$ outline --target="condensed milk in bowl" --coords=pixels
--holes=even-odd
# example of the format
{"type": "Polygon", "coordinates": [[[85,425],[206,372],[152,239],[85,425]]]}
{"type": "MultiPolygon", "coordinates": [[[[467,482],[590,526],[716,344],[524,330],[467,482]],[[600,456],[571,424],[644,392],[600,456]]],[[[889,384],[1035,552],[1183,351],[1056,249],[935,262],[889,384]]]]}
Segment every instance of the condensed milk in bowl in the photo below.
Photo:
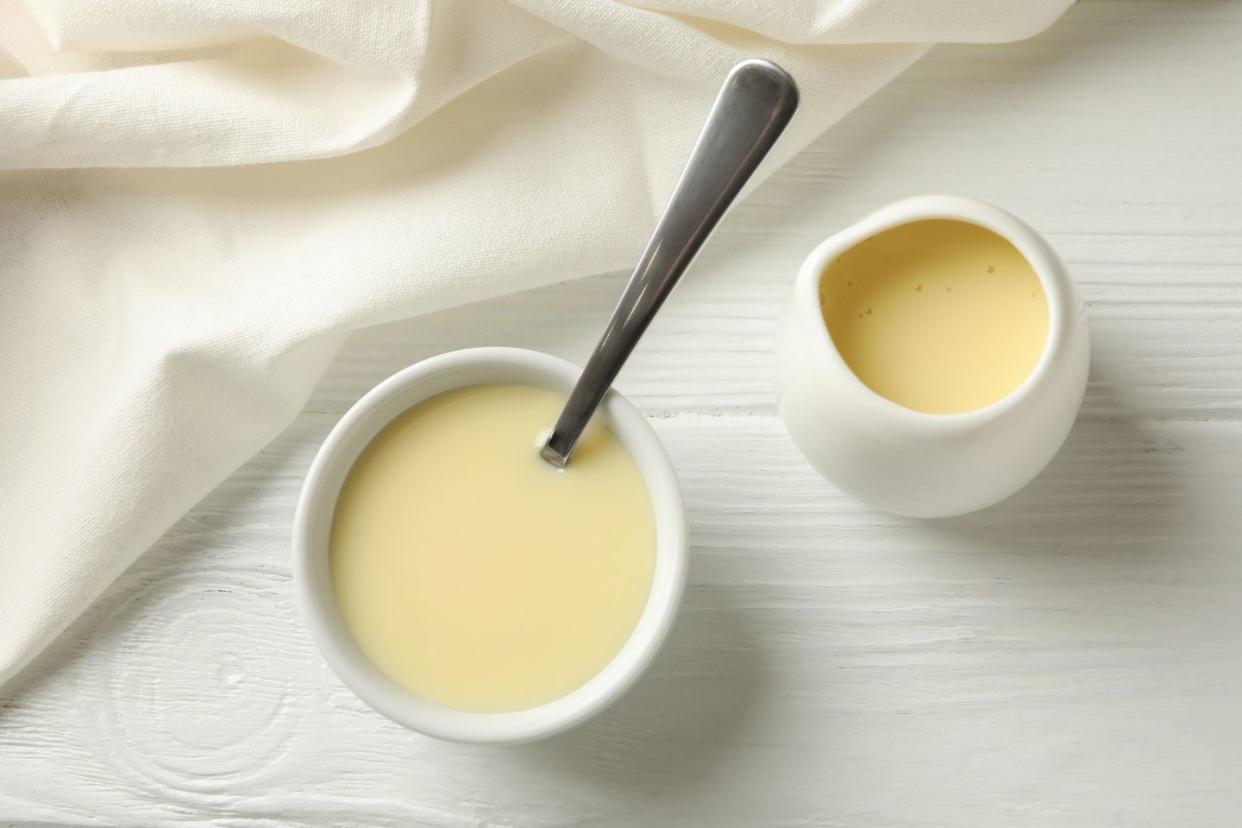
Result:
{"type": "Polygon", "coordinates": [[[785,320],[779,352],[779,409],[793,440],[812,465],[845,492],[886,511],[914,517],[944,517],[983,509],[1019,491],[1048,464],[1068,435],[1084,396],[1089,362],[1089,341],[1084,307],[1062,262],[1041,236],[1012,215],[982,202],[956,196],[922,196],[893,203],[825,241],[811,253],[800,269],[785,320]]]}
{"type": "Polygon", "coordinates": [[[613,390],[604,398],[569,467],[557,469],[542,461],[537,448],[577,378],[580,369],[551,355],[514,348],[477,348],[435,356],[393,375],[359,400],[330,433],[309,470],[294,522],[294,569],[300,604],[313,637],[336,674],[367,703],[401,724],[431,736],[466,742],[521,742],[552,735],[598,713],[634,682],[655,655],[673,622],[684,589],[687,561],[684,509],[676,474],[660,440],[637,409],[613,390]]]}

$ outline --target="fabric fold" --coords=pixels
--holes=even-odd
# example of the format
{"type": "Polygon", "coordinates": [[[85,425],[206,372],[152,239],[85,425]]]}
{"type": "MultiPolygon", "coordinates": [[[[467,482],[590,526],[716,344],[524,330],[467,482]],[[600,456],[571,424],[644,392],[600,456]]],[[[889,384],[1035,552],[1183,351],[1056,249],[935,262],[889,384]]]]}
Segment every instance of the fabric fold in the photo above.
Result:
{"type": "Polygon", "coordinates": [[[629,265],[647,237],[727,69],[742,57],[763,56],[783,64],[800,83],[802,107],[764,172],[773,170],[918,58],[933,41],[1006,41],[1038,32],[1064,10],[1069,0],[866,0],[744,4],[722,0],[667,0],[642,4],[544,0],[258,0],[242,4],[205,0],[0,0],[0,168],[0,292],[0,647],[0,682],[14,675],[188,509],[290,422],[351,329],[629,265]]]}

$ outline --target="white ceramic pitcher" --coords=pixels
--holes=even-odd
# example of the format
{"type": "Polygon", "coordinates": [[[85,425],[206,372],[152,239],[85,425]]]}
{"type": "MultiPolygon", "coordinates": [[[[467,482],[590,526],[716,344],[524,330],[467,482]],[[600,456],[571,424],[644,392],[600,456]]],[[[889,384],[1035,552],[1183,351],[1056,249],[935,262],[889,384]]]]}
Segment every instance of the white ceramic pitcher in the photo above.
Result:
{"type": "Polygon", "coordinates": [[[888,205],[826,240],[811,252],[799,271],[785,321],[779,356],[779,409],[793,440],[812,465],[844,491],[876,507],[899,514],[920,517],[950,516],[982,509],[1012,495],[1033,479],[1052,459],[1068,435],[1084,396],[1089,364],[1089,341],[1084,305],[1058,256],[1038,233],[1012,215],[987,204],[959,196],[931,195],[907,199],[888,205]],[[873,235],[903,224],[928,219],[953,219],[979,225],[1009,240],[1031,264],[1042,283],[1050,313],[1046,346],[1034,370],[1018,388],[997,402],[980,409],[956,414],[929,414],[906,408],[875,393],[854,374],[834,346],[820,308],[820,280],[827,266],[843,252],[873,235]]]}

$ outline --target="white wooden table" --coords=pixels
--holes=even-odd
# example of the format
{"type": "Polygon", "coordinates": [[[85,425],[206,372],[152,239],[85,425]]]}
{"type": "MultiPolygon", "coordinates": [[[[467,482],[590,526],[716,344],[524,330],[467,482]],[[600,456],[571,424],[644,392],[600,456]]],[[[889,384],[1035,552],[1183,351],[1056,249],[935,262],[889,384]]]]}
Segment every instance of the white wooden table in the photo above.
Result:
{"type": "Polygon", "coordinates": [[[638,350],[618,385],[651,416],[684,475],[694,558],[684,614],[650,675],[612,711],[569,735],[531,746],[491,749],[444,744],[412,734],[371,712],[335,679],[312,646],[292,604],[288,539],[295,496],[313,450],[347,406],[375,382],[408,363],[451,348],[503,342],[583,360],[622,286],[622,274],[587,279],[363,332],[349,344],[293,427],[187,516],[0,698],[0,822],[167,825],[202,819],[233,827],[283,824],[468,825],[1096,826],[1226,826],[1242,821],[1242,2],[1086,2],[1039,39],[1005,47],[942,47],[809,149],[735,211],[638,350]],[[1095,353],[1084,414],[1059,458],[1028,490],[997,508],[968,518],[926,523],[879,515],[833,490],[799,458],[775,415],[770,362],[777,316],[796,265],[813,244],[880,203],[933,190],[971,194],[1010,208],[1047,233],[1069,263],[1088,299],[1095,353]]]}

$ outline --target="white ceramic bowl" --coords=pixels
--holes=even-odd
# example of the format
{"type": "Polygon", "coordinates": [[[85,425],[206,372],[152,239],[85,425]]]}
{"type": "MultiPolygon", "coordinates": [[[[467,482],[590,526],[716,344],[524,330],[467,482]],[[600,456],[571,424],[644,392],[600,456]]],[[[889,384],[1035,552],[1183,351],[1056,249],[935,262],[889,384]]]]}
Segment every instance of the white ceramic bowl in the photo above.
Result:
{"type": "Polygon", "coordinates": [[[359,649],[340,616],[329,572],[329,538],[336,499],[348,472],[361,451],[385,425],[413,405],[445,390],[482,383],[513,383],[569,392],[580,371],[573,364],[543,353],[513,348],[478,348],[435,356],[396,373],[365,395],[344,416],[328,436],[311,465],[298,503],[293,539],[295,581],[300,604],[313,638],[333,670],[361,699],[396,722],[427,735],[464,742],[521,742],[549,736],[583,721],[616,700],[643,672],[661,645],[674,620],[684,588],[687,563],[687,548],[683,501],[675,471],[661,442],[639,411],[616,391],[609,391],[597,412],[633,457],[649,490],[656,521],[656,559],[652,590],[635,630],[614,659],[594,678],[562,698],[532,709],[500,713],[470,713],[431,703],[407,691],[382,673],[359,649]]]}
{"type": "Polygon", "coordinates": [[[1089,341],[1083,305],[1062,262],[1039,234],[1010,214],[979,201],[955,196],[931,195],[899,201],[877,211],[822,243],[806,258],[797,277],[785,321],[779,357],[779,409],[793,440],[811,464],[841,489],[880,509],[909,516],[937,517],[968,513],[999,502],[1021,489],[1047,465],[1066,438],[1080,408],[1088,375],[1089,341]],[[824,270],[837,256],[870,236],[899,225],[923,219],[955,219],[982,226],[1009,240],[1031,263],[1043,286],[1050,310],[1048,338],[1040,360],[1025,382],[1004,398],[984,408],[960,414],[940,415],[914,411],[878,395],[857,378],[836,349],[820,312],[819,285],[824,270]]]}

